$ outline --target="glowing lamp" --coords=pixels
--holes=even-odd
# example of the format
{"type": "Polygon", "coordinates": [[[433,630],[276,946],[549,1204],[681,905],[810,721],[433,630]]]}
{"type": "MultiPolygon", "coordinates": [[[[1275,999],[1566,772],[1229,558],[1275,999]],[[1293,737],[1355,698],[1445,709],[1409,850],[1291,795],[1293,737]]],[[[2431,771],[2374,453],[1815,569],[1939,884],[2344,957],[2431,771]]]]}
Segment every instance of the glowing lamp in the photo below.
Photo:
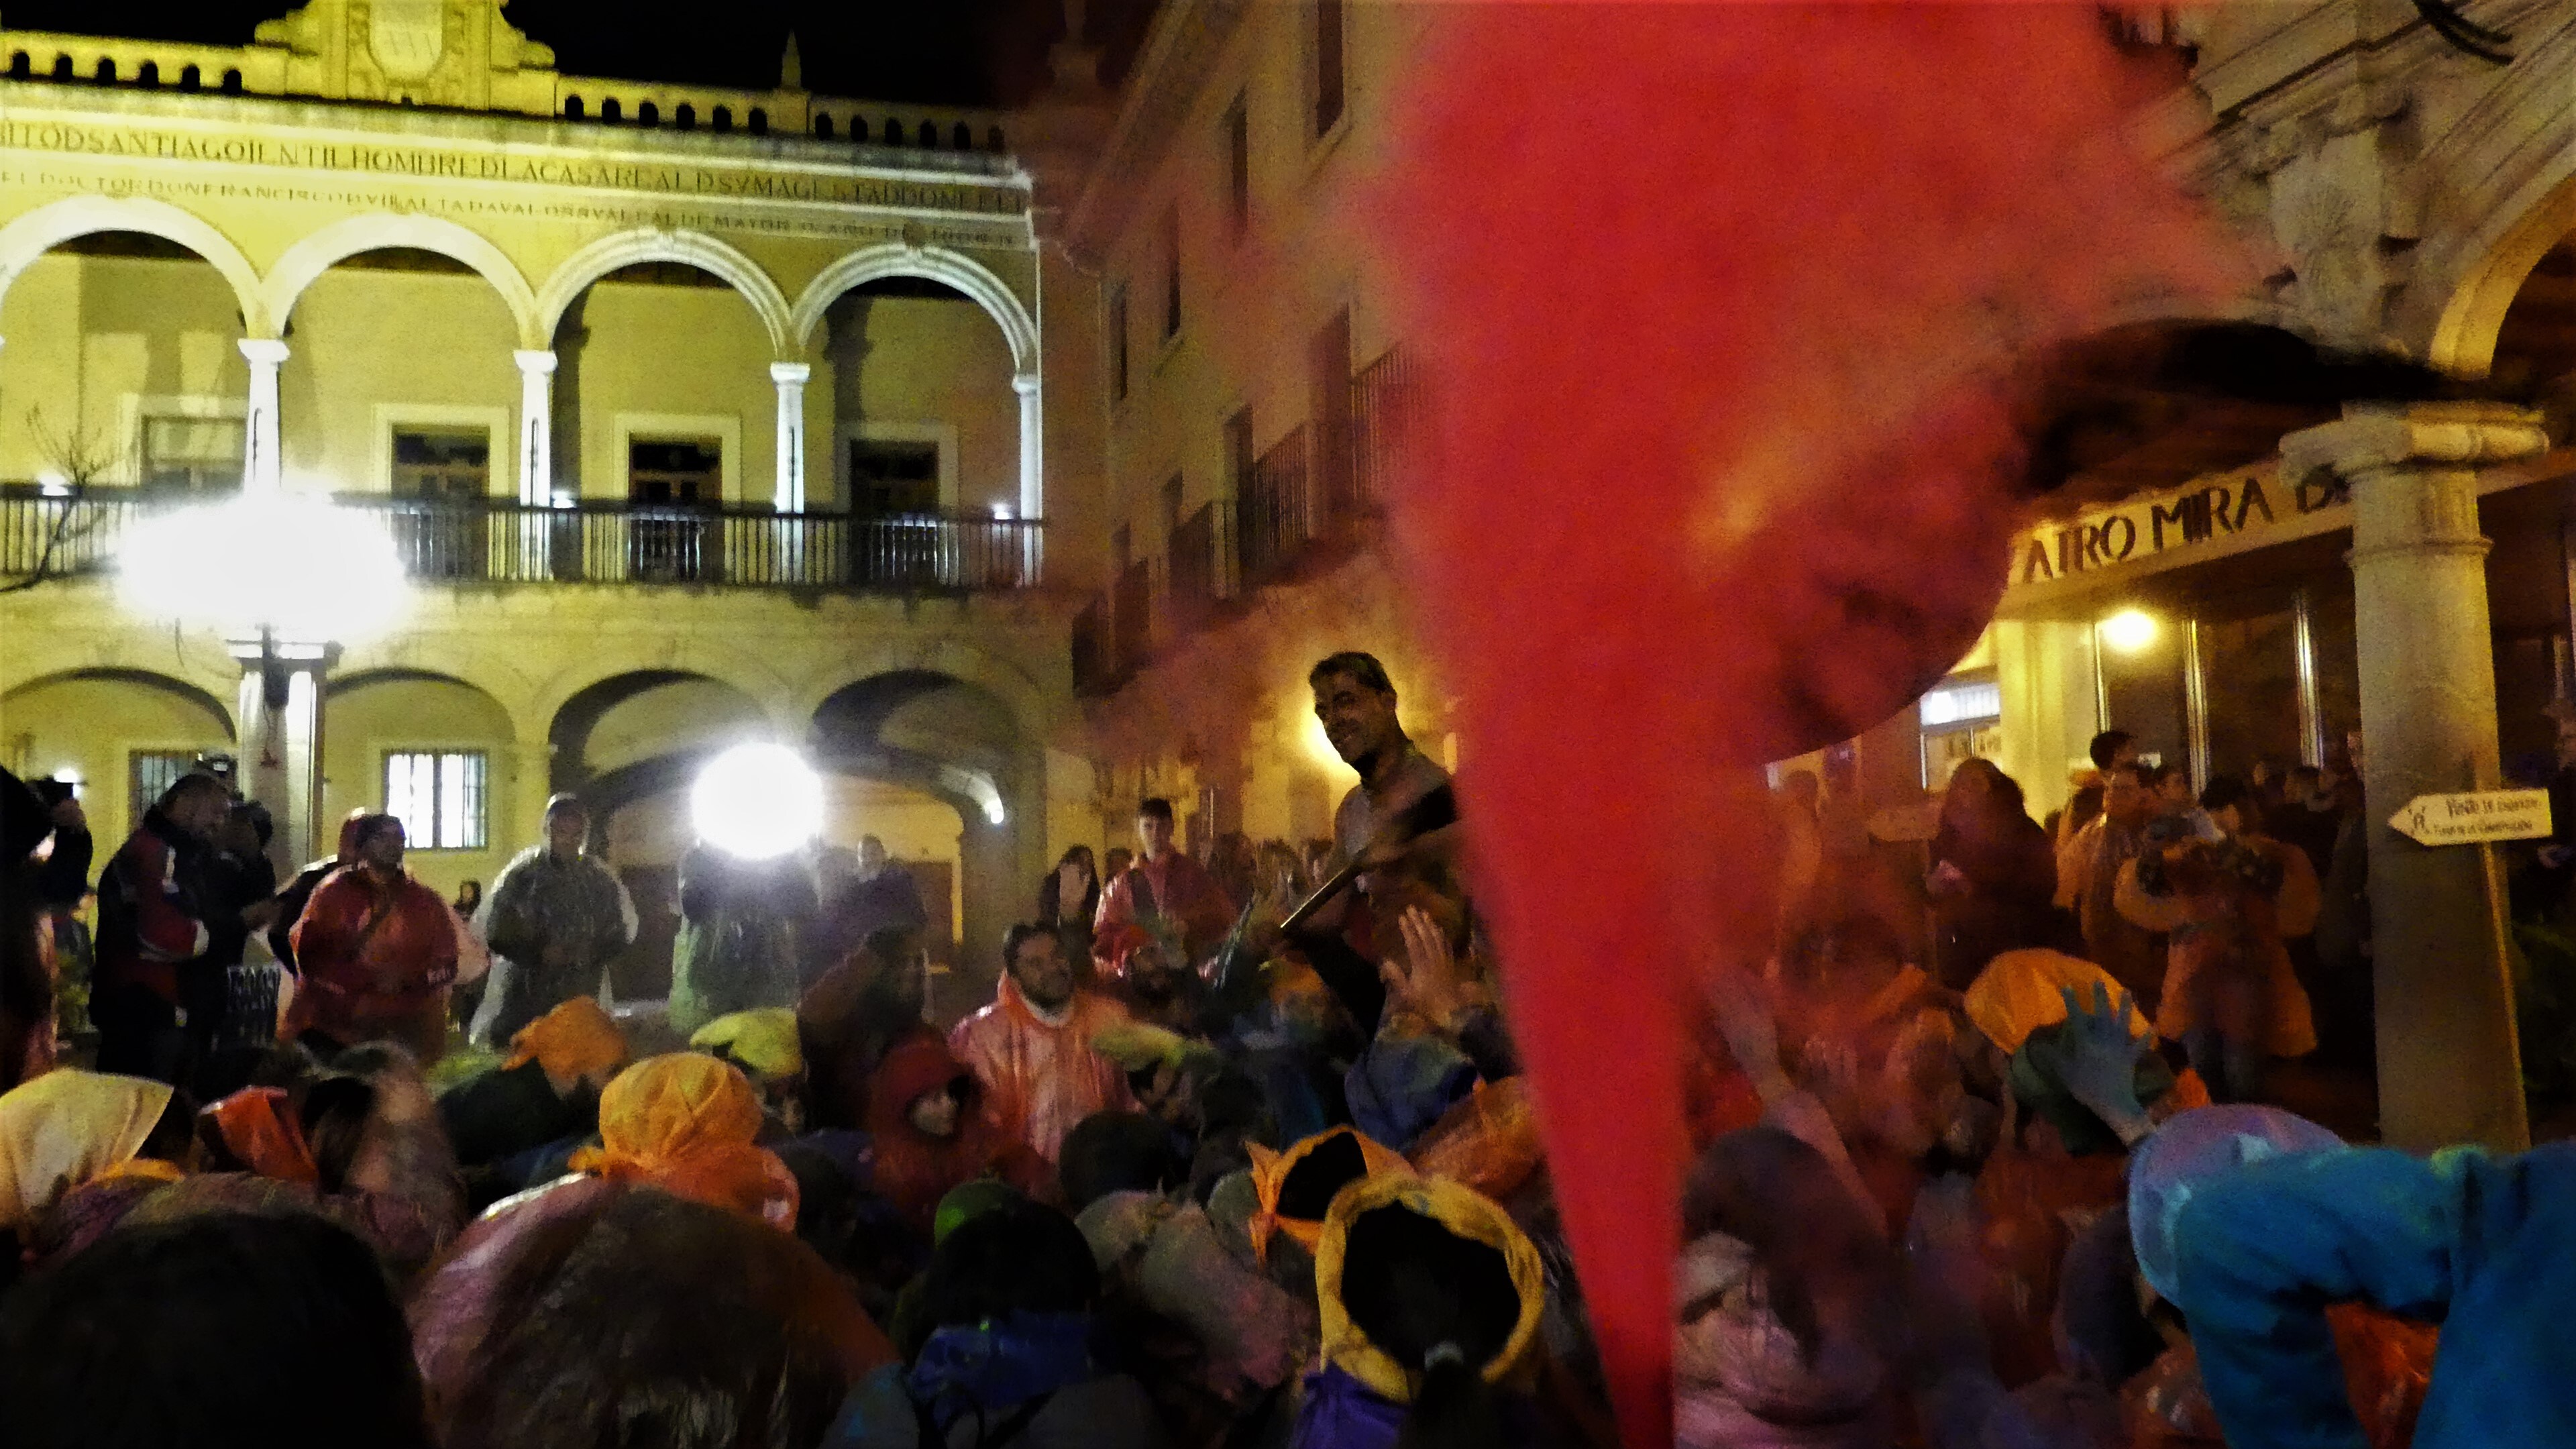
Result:
{"type": "Polygon", "coordinates": [[[801,755],[782,744],[765,742],[737,745],[716,756],[697,776],[690,793],[691,816],[699,836],[727,853],[747,859],[774,859],[801,847],[821,832],[825,810],[824,785],[819,775],[801,755]]]}
{"type": "Polygon", "coordinates": [[[395,621],[408,594],[401,561],[390,532],[379,519],[333,506],[322,496],[279,491],[247,493],[225,502],[185,508],[140,520],[127,529],[120,546],[119,595],[145,617],[185,620],[245,635],[269,635],[281,640],[346,642],[381,630],[395,621]]]}
{"type": "Polygon", "coordinates": [[[2159,633],[2159,625],[2154,617],[2138,609],[2125,609],[2102,620],[2099,627],[2103,642],[2118,653],[2134,654],[2152,645],[2159,633]]]}

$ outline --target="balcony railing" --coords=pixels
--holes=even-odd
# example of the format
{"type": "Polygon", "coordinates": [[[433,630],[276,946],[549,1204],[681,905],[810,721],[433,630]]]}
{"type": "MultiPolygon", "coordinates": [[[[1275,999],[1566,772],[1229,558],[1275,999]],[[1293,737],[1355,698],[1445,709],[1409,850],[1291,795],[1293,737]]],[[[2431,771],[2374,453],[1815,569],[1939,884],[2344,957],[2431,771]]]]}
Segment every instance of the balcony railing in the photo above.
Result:
{"type": "MultiPolygon", "coordinates": [[[[406,499],[342,495],[340,506],[381,518],[409,577],[425,582],[472,584],[662,584],[921,593],[1006,591],[1033,587],[1040,581],[1043,523],[1031,520],[922,515],[869,519],[837,514],[780,514],[753,508],[702,509],[599,501],[558,509],[484,500],[406,499]]],[[[106,565],[126,524],[149,511],[203,499],[170,499],[122,489],[90,489],[78,498],[47,497],[31,486],[0,486],[0,576],[80,572],[106,565]]]]}
{"type": "Polygon", "coordinates": [[[1313,535],[1307,484],[1307,430],[1301,424],[1256,461],[1243,483],[1237,514],[1240,573],[1245,584],[1271,583],[1286,576],[1313,535]]]}
{"type": "Polygon", "coordinates": [[[1205,626],[1240,591],[1235,533],[1235,504],[1213,500],[1171,530],[1167,543],[1169,603],[1174,629],[1185,632],[1205,626]]]}

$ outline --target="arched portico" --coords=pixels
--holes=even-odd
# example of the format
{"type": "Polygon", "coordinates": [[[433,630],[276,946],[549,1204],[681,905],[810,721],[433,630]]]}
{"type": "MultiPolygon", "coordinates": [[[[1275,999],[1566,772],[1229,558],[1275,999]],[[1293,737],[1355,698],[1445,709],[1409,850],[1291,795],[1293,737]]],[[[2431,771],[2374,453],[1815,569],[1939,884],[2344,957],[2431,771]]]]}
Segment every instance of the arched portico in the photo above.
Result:
{"type": "Polygon", "coordinates": [[[557,267],[536,295],[536,336],[550,340],[565,312],[584,289],[620,268],[647,262],[672,262],[697,267],[727,282],[750,304],[768,334],[775,354],[783,360],[792,360],[790,309],[778,284],[752,258],[717,238],[700,232],[639,229],[604,237],[584,247],[557,267]]]}
{"type": "Polygon", "coordinates": [[[1012,358],[1012,385],[1018,401],[1020,449],[1018,515],[1030,519],[1044,518],[1042,372],[1039,323],[1035,312],[997,275],[972,257],[946,248],[887,242],[857,250],[828,265],[801,293],[790,316],[790,333],[799,350],[808,347],[831,305],[849,290],[890,276],[924,278],[951,287],[983,309],[1001,329],[1012,358]]]}
{"type": "Polygon", "coordinates": [[[0,225],[0,299],[25,269],[50,249],[82,236],[106,232],[132,232],[156,237],[188,249],[215,267],[235,293],[247,338],[262,339],[275,335],[257,271],[233,241],[200,217],[173,205],[146,197],[83,195],[51,203],[0,225]]]}
{"type": "Polygon", "coordinates": [[[522,349],[542,349],[548,345],[547,335],[538,325],[538,297],[515,263],[487,238],[452,221],[416,214],[371,213],[337,221],[297,241],[277,259],[261,286],[266,313],[283,328],[306,289],[332,265],[367,251],[400,248],[436,253],[471,268],[491,284],[509,310],[522,349]]]}

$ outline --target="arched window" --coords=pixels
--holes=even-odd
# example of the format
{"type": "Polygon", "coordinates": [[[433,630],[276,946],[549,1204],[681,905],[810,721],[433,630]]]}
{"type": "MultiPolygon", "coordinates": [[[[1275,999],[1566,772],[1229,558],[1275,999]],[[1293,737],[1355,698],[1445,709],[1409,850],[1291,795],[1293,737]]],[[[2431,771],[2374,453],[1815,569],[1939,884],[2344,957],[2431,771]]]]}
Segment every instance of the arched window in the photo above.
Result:
{"type": "Polygon", "coordinates": [[[637,111],[637,121],[639,125],[650,127],[660,124],[658,106],[653,101],[646,101],[639,104],[637,111]]]}
{"type": "Polygon", "coordinates": [[[729,107],[719,106],[714,108],[711,119],[711,128],[718,132],[728,132],[732,129],[733,119],[729,107]]]}
{"type": "Polygon", "coordinates": [[[918,144],[922,147],[935,149],[939,143],[936,123],[926,120],[919,124],[917,135],[918,144]]]}
{"type": "Polygon", "coordinates": [[[239,69],[228,69],[224,74],[221,81],[221,92],[228,94],[241,94],[243,90],[243,78],[239,69]]]}
{"type": "Polygon", "coordinates": [[[827,113],[815,113],[812,122],[813,133],[817,138],[831,139],[835,133],[835,124],[833,118],[827,113]]]}
{"type": "Polygon", "coordinates": [[[748,113],[747,128],[754,136],[765,136],[768,131],[768,118],[764,109],[754,108],[748,113]]]}
{"type": "Polygon", "coordinates": [[[114,83],[118,77],[118,69],[114,59],[102,57],[97,63],[95,71],[95,79],[101,83],[114,83]]]}
{"type": "Polygon", "coordinates": [[[580,120],[585,117],[585,107],[583,99],[578,94],[567,98],[564,104],[564,114],[567,119],[580,120]]]}
{"type": "Polygon", "coordinates": [[[951,138],[951,148],[961,151],[971,151],[974,147],[971,127],[967,123],[960,121],[954,126],[951,138]]]}
{"type": "Polygon", "coordinates": [[[604,122],[614,124],[622,120],[622,108],[619,100],[612,97],[601,102],[600,117],[604,122]]]}
{"type": "Polygon", "coordinates": [[[8,74],[12,79],[28,79],[32,74],[32,65],[30,56],[24,50],[12,54],[8,74]]]}
{"type": "Polygon", "coordinates": [[[202,84],[201,73],[198,66],[192,64],[183,68],[180,75],[179,88],[184,91],[197,91],[202,84]]]}
{"type": "Polygon", "coordinates": [[[987,149],[997,154],[1007,152],[1006,134],[999,126],[989,127],[987,134],[987,149]]]}
{"type": "Polygon", "coordinates": [[[904,141],[904,129],[899,119],[889,117],[883,124],[883,143],[890,146],[901,146],[904,141]]]}
{"type": "Polygon", "coordinates": [[[680,130],[691,130],[695,128],[697,118],[693,105],[687,103],[683,103],[676,108],[674,116],[675,123],[680,130]]]}
{"type": "Polygon", "coordinates": [[[73,58],[66,54],[60,54],[54,63],[52,73],[54,80],[68,81],[75,78],[75,68],[73,58]]]}

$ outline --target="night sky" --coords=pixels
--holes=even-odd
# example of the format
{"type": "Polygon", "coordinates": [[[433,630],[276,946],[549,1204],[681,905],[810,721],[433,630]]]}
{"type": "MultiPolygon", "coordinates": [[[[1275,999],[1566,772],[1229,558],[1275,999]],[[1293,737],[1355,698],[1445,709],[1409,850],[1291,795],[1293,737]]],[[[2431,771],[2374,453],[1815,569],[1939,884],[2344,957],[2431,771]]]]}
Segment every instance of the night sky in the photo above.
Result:
{"type": "MultiPolygon", "coordinates": [[[[559,68],[568,73],[757,89],[776,84],[781,51],[791,29],[799,36],[805,87],[815,92],[884,100],[963,105],[1012,105],[1024,102],[1045,78],[1045,55],[1063,28],[1060,0],[579,0],[515,0],[504,13],[510,22],[556,50],[559,68]]],[[[259,21],[287,13],[294,0],[13,0],[5,13],[9,27],[225,45],[246,44],[259,21]]],[[[1153,0],[1090,0],[1087,28],[1109,54],[1112,74],[1133,54],[1153,0]]]]}

